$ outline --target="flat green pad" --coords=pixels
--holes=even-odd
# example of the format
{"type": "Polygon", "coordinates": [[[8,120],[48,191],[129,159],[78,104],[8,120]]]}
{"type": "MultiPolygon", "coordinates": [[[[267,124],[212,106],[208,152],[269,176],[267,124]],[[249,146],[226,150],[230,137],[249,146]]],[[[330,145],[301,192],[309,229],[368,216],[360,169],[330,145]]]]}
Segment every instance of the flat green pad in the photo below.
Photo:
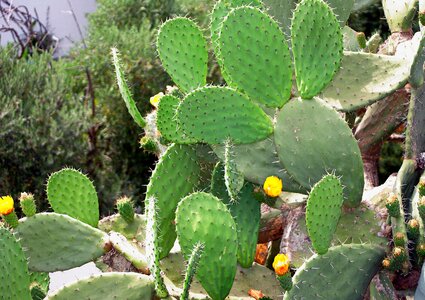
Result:
{"type": "Polygon", "coordinates": [[[28,259],[28,266],[31,271],[50,272],[65,270],[80,266],[97,258],[105,253],[104,245],[108,240],[108,236],[103,232],[68,216],[54,213],[40,213],[32,217],[21,219],[18,227],[16,233],[28,259]]]}
{"type": "MultiPolygon", "coordinates": [[[[283,291],[280,286],[273,271],[261,265],[254,263],[250,269],[245,269],[238,266],[232,288],[227,300],[252,300],[253,298],[248,295],[247,291],[250,289],[261,290],[264,294],[273,299],[278,299],[282,297],[283,291]]],[[[170,253],[170,255],[161,261],[161,268],[165,274],[165,280],[171,295],[177,297],[181,295],[184,279],[183,275],[185,270],[185,260],[181,254],[182,253],[170,253]]],[[[189,299],[210,299],[202,286],[195,277],[191,286],[189,299]]]]}
{"type": "Polygon", "coordinates": [[[341,207],[343,203],[343,189],[339,180],[335,175],[326,175],[314,186],[309,195],[306,208],[306,221],[308,233],[315,251],[319,254],[325,254],[328,250],[334,233],[341,215],[341,207]]]}
{"type": "Polygon", "coordinates": [[[289,99],[291,94],[292,80],[292,64],[288,46],[284,36],[277,23],[269,16],[257,8],[251,7],[240,7],[232,11],[223,22],[220,33],[219,40],[220,53],[227,75],[229,76],[233,86],[246,93],[253,101],[257,101],[269,107],[282,107],[289,99]]]}
{"type": "Polygon", "coordinates": [[[278,113],[275,131],[275,141],[279,158],[285,168],[299,183],[308,188],[314,183],[319,181],[322,177],[330,172],[335,172],[336,176],[341,177],[341,182],[344,188],[345,205],[356,206],[361,202],[364,182],[363,173],[363,165],[359,149],[356,141],[352,134],[351,130],[339,114],[316,99],[305,101],[293,99],[278,113]]]}
{"type": "Polygon", "coordinates": [[[297,86],[301,97],[307,99],[314,97],[324,89],[329,83],[339,68],[343,53],[343,37],[338,21],[329,6],[321,0],[302,0],[297,6],[292,21],[291,34],[293,55],[295,64],[295,70],[297,86]]]}
{"type": "Polygon", "coordinates": [[[323,92],[322,99],[335,108],[342,111],[353,111],[365,106],[369,105],[391,94],[396,90],[405,85],[409,77],[410,65],[405,59],[399,57],[355,52],[345,52],[340,69],[330,84],[323,92]]]}
{"type": "Polygon", "coordinates": [[[92,183],[88,177],[76,170],[68,168],[66,168],[51,175],[48,180],[47,187],[47,196],[50,204],[55,212],[61,214],[66,214],[72,217],[95,227],[97,226],[99,218],[99,207],[97,193],[92,183]]]}
{"type": "Polygon", "coordinates": [[[133,223],[128,224],[119,214],[115,214],[104,218],[100,220],[98,228],[103,231],[108,233],[112,231],[118,232],[125,236],[129,240],[135,240],[141,243],[143,243],[145,239],[145,228],[146,224],[145,215],[135,214],[133,223]]]}
{"type": "Polygon", "coordinates": [[[157,127],[162,137],[169,141],[178,143],[180,144],[195,143],[196,141],[191,140],[184,135],[183,131],[179,128],[178,121],[176,115],[176,111],[180,101],[178,98],[171,95],[167,95],[162,97],[160,101],[158,106],[157,117],[156,121],[157,127]]]}
{"type": "Polygon", "coordinates": [[[128,300],[151,300],[154,293],[154,285],[150,276],[134,273],[122,273],[112,272],[110,273],[104,273],[85,279],[76,282],[68,285],[49,295],[46,299],[49,300],[111,300],[123,299],[128,300]]]}
{"type": "MultiPolygon", "coordinates": [[[[296,182],[294,178],[284,169],[279,160],[273,138],[270,137],[262,141],[244,145],[235,145],[233,149],[234,153],[234,159],[237,165],[238,170],[243,173],[247,180],[262,186],[268,176],[276,176],[283,180],[283,190],[289,192],[305,193],[306,189],[296,182]]],[[[224,160],[224,145],[213,145],[213,150],[220,159],[224,160]]]]}
{"type": "Polygon", "coordinates": [[[207,43],[200,28],[192,21],[186,18],[179,17],[167,21],[162,25],[158,32],[157,47],[160,59],[165,69],[179,88],[184,92],[189,92],[206,84],[206,80],[208,59],[207,43]]]}
{"type": "Polygon", "coordinates": [[[262,4],[260,0],[218,0],[215,4],[211,14],[210,30],[211,32],[211,40],[217,61],[220,66],[222,75],[228,84],[230,85],[231,81],[224,68],[220,52],[219,41],[218,42],[219,35],[223,21],[232,9],[242,6],[247,6],[247,5],[256,7],[261,8],[262,4]]]}
{"type": "Polygon", "coordinates": [[[126,81],[124,72],[121,67],[119,55],[117,48],[112,48],[113,63],[114,63],[117,81],[119,88],[121,94],[123,98],[127,108],[134,121],[142,128],[145,128],[146,122],[143,118],[138,109],[126,81]]]}
{"type": "Polygon", "coordinates": [[[235,277],[237,261],[237,248],[238,250],[236,225],[226,205],[213,195],[201,192],[198,192],[185,197],[179,204],[176,215],[176,222],[178,238],[182,251],[186,259],[188,259],[194,246],[199,242],[204,243],[204,251],[198,269],[196,276],[212,299],[225,299],[229,293],[235,277]]]}
{"type": "Polygon", "coordinates": [[[239,194],[237,202],[232,202],[227,192],[224,177],[224,168],[222,163],[218,163],[214,169],[211,181],[211,193],[225,203],[228,207],[235,221],[238,234],[238,255],[237,253],[238,262],[242,267],[247,268],[251,267],[254,261],[260,223],[261,213],[261,204],[254,196],[254,187],[251,183],[246,182],[239,194]]]}
{"type": "Polygon", "coordinates": [[[189,136],[201,142],[212,144],[224,143],[229,138],[236,144],[247,144],[264,139],[273,132],[272,122],[266,114],[246,96],[230,88],[224,87],[205,87],[188,94],[178,108],[177,114],[182,130],[189,136]]]}
{"type": "Polygon", "coordinates": [[[381,261],[385,254],[384,248],[372,245],[348,244],[331,248],[325,255],[314,255],[304,263],[302,267],[298,269],[293,279],[294,286],[290,291],[285,294],[284,300],[311,299],[351,299],[349,300],[363,299],[363,295],[369,284],[372,278],[381,267],[381,261]]]}
{"type": "Polygon", "coordinates": [[[9,230],[5,228],[0,228],[0,281],[1,299],[6,300],[31,300],[30,285],[30,277],[27,264],[26,259],[20,244],[9,230]]]}
{"type": "Polygon", "coordinates": [[[199,180],[200,167],[196,159],[196,153],[194,149],[187,145],[182,145],[174,144],[168,148],[157,164],[155,169],[151,177],[147,188],[146,199],[153,197],[157,199],[156,204],[158,211],[158,229],[160,233],[159,237],[160,241],[160,259],[166,256],[173,246],[176,239],[175,223],[174,222],[176,209],[178,204],[181,199],[190,193],[193,192],[199,180]]]}

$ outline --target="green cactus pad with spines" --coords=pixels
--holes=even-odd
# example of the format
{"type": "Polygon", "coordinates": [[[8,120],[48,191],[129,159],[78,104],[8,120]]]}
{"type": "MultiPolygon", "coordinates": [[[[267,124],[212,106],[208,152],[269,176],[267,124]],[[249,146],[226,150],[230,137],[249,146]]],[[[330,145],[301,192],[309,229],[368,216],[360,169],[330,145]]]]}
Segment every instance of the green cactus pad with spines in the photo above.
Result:
{"type": "Polygon", "coordinates": [[[201,142],[212,144],[224,143],[229,138],[236,144],[247,144],[264,139],[273,132],[273,127],[270,118],[256,105],[246,96],[230,88],[224,87],[206,87],[197,90],[187,95],[178,108],[177,114],[182,130],[189,136],[201,142]]]}
{"type": "Polygon", "coordinates": [[[30,277],[25,255],[19,243],[10,231],[5,228],[0,228],[0,273],[0,282],[1,298],[5,300],[31,300],[30,285],[30,277]]]}
{"type": "MultiPolygon", "coordinates": [[[[264,140],[250,144],[242,145],[235,145],[233,149],[235,154],[234,157],[238,170],[243,173],[246,179],[251,182],[262,185],[268,176],[276,176],[283,180],[283,190],[289,192],[306,193],[306,189],[299,184],[295,180],[283,167],[280,163],[277,154],[273,138],[269,137],[264,140]]],[[[218,155],[220,159],[224,160],[224,145],[213,145],[213,151],[218,155]]]]}
{"type": "Polygon", "coordinates": [[[362,198],[364,181],[363,174],[363,165],[359,148],[351,130],[339,114],[316,99],[305,101],[295,99],[289,102],[278,114],[274,137],[279,158],[287,171],[301,184],[308,188],[314,183],[319,181],[323,176],[330,172],[335,172],[336,176],[341,177],[341,182],[344,188],[345,205],[353,207],[358,205],[362,198]]]}
{"type": "Polygon", "coordinates": [[[35,197],[31,194],[25,193],[21,193],[19,200],[21,208],[23,213],[26,217],[30,217],[36,214],[37,210],[36,211],[36,206],[34,198],[35,197]]]}
{"type": "Polygon", "coordinates": [[[227,194],[224,177],[224,168],[222,163],[217,163],[214,169],[211,182],[211,193],[226,204],[235,221],[238,234],[238,252],[237,254],[238,262],[242,267],[247,268],[251,267],[255,257],[261,214],[261,204],[254,196],[254,186],[247,181],[239,193],[238,201],[233,203],[227,194]]]}
{"type": "Polygon", "coordinates": [[[47,187],[47,196],[50,204],[55,212],[61,214],[66,214],[72,217],[95,227],[97,226],[99,218],[99,207],[97,194],[93,184],[87,176],[76,170],[68,168],[66,168],[51,175],[48,180],[47,187]]]}
{"type": "Polygon", "coordinates": [[[232,9],[242,6],[247,6],[245,5],[254,6],[260,8],[263,6],[260,0],[220,0],[216,2],[211,14],[210,30],[211,32],[211,40],[213,47],[215,55],[220,66],[222,75],[228,84],[231,84],[231,81],[224,68],[222,61],[218,39],[222,24],[225,17],[229,14],[232,9]]]}
{"type": "Polygon", "coordinates": [[[345,52],[340,68],[333,80],[323,92],[321,98],[330,105],[339,110],[344,111],[353,111],[365,106],[369,105],[391,94],[399,88],[403,87],[409,78],[410,66],[406,60],[400,57],[356,52],[345,52]]]}
{"type": "Polygon", "coordinates": [[[18,227],[16,233],[28,259],[28,266],[31,271],[52,272],[74,268],[91,261],[103,255],[106,249],[104,248],[108,241],[108,236],[103,232],[84,223],[65,215],[53,213],[40,213],[32,217],[21,219],[18,227]]]}
{"type": "Polygon", "coordinates": [[[372,278],[380,268],[382,260],[385,254],[384,248],[373,245],[349,244],[330,248],[328,252],[324,255],[314,255],[304,263],[302,267],[298,269],[293,279],[293,288],[285,294],[284,300],[311,299],[347,299],[358,300],[363,299],[363,295],[369,284],[372,278]]]}
{"type": "Polygon", "coordinates": [[[176,209],[178,204],[181,199],[190,193],[193,192],[199,180],[200,167],[196,159],[196,153],[194,149],[187,145],[182,145],[174,144],[168,148],[157,164],[147,187],[146,199],[153,197],[157,200],[156,205],[158,209],[158,229],[160,233],[159,237],[160,241],[160,259],[166,256],[173,246],[176,238],[176,234],[174,222],[176,209]]]}
{"type": "Polygon", "coordinates": [[[292,64],[288,46],[284,36],[277,23],[270,17],[257,8],[251,7],[241,7],[232,10],[223,22],[219,37],[219,44],[222,61],[227,74],[229,76],[233,86],[244,92],[254,101],[260,102],[268,107],[282,107],[289,99],[291,94],[292,80],[292,64]]]}
{"type": "Polygon", "coordinates": [[[200,28],[194,22],[187,18],[178,17],[167,21],[161,26],[158,33],[157,46],[160,59],[165,69],[179,88],[186,93],[197,88],[205,85],[206,81],[208,58],[207,43],[200,28]]]}
{"type": "Polygon", "coordinates": [[[145,128],[146,122],[143,118],[137,107],[126,81],[124,72],[121,67],[120,59],[118,50],[115,48],[111,49],[113,61],[115,68],[116,77],[120,92],[123,98],[127,108],[134,121],[142,128],[145,128]]]}
{"type": "Polygon", "coordinates": [[[315,184],[309,195],[306,208],[306,222],[308,233],[315,251],[319,254],[325,254],[328,250],[339,220],[341,213],[341,207],[343,203],[343,188],[338,178],[333,175],[325,175],[319,182],[315,184]]]}
{"type": "Polygon", "coordinates": [[[111,272],[97,275],[67,285],[49,295],[45,300],[114,300],[118,299],[135,300],[151,300],[154,294],[153,282],[150,276],[134,273],[123,273],[111,272]]]}
{"type": "Polygon", "coordinates": [[[183,253],[188,260],[194,246],[199,242],[204,243],[204,250],[202,258],[200,262],[196,276],[212,299],[223,300],[228,295],[232,286],[236,271],[237,259],[237,248],[238,250],[236,225],[226,205],[213,195],[201,192],[197,192],[186,197],[179,203],[176,215],[176,223],[178,238],[183,253]]]}
{"type": "Polygon", "coordinates": [[[338,21],[329,6],[321,0],[302,0],[297,6],[293,16],[291,28],[292,49],[294,60],[297,86],[301,97],[305,99],[309,99],[315,96],[323,90],[330,82],[339,68],[343,53],[343,37],[338,21]]]}
{"type": "MultiPolygon", "coordinates": [[[[233,286],[227,299],[230,300],[253,300],[248,294],[249,289],[261,290],[266,295],[273,299],[277,299],[281,298],[284,291],[280,287],[279,283],[276,279],[274,272],[263,266],[254,263],[251,268],[247,269],[238,266],[233,286]]],[[[171,253],[161,261],[161,267],[164,272],[166,283],[171,295],[178,298],[181,295],[184,282],[183,274],[185,273],[185,260],[180,252],[176,253],[171,253]]],[[[210,299],[195,276],[191,284],[189,299],[210,299]]]]}
{"type": "Polygon", "coordinates": [[[169,95],[165,95],[167,96],[162,97],[159,103],[156,122],[159,131],[163,137],[169,141],[179,143],[179,144],[196,143],[196,141],[192,140],[185,136],[181,129],[179,128],[178,121],[176,117],[176,112],[177,108],[181,101],[176,97],[169,95]]]}
{"type": "Polygon", "coordinates": [[[238,195],[244,184],[244,178],[242,173],[240,173],[235,162],[235,155],[233,151],[233,144],[229,140],[225,144],[225,152],[224,169],[224,173],[225,185],[231,202],[238,202],[238,195]]]}
{"type": "Polygon", "coordinates": [[[389,26],[391,32],[404,32],[412,30],[412,23],[416,13],[417,12],[418,0],[402,0],[404,1],[396,0],[382,0],[382,4],[385,16],[389,26]]]}

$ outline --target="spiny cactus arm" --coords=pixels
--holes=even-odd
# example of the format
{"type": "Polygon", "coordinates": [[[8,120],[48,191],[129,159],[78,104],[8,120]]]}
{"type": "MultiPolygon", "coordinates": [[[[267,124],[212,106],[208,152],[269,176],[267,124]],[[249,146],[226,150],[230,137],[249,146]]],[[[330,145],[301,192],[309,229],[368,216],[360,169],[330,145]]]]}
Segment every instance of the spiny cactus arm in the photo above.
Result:
{"type": "Polygon", "coordinates": [[[19,225],[16,230],[16,234],[20,241],[28,259],[28,266],[31,271],[52,272],[78,267],[101,256],[111,249],[108,235],[101,231],[66,215],[62,215],[54,213],[40,213],[28,218],[24,218],[19,221],[19,225]]]}
{"type": "Polygon", "coordinates": [[[49,177],[47,185],[47,194],[48,200],[53,209],[56,213],[65,214],[88,224],[94,227],[97,227],[99,216],[99,208],[98,197],[94,185],[87,176],[76,170],[71,168],[66,168],[54,173],[49,177]]]}
{"type": "Polygon", "coordinates": [[[112,59],[114,65],[118,84],[120,92],[123,98],[129,112],[132,117],[136,123],[138,125],[142,128],[144,128],[147,122],[143,118],[138,109],[125,79],[125,75],[122,69],[118,50],[115,48],[111,48],[112,59]]]}
{"type": "Polygon", "coordinates": [[[416,8],[418,4],[418,0],[402,0],[404,1],[396,0],[383,0],[382,2],[385,15],[386,18],[391,31],[392,32],[403,32],[411,30],[414,17],[416,12],[416,8]]]}
{"type": "Polygon", "coordinates": [[[146,226],[146,253],[148,260],[149,267],[152,272],[154,278],[155,284],[155,289],[156,293],[159,298],[166,298],[168,295],[168,291],[164,283],[161,272],[160,265],[160,253],[159,249],[160,245],[159,237],[158,216],[158,208],[156,204],[157,200],[153,197],[151,197],[146,199],[146,217],[147,221],[146,226]]]}
{"type": "Polygon", "coordinates": [[[183,287],[183,291],[180,297],[180,300],[189,300],[189,292],[190,288],[193,278],[196,273],[199,262],[202,257],[202,254],[204,249],[204,245],[201,243],[197,243],[194,247],[194,249],[193,249],[186,267],[184,283],[183,287]]]}
{"type": "Polygon", "coordinates": [[[18,241],[8,229],[0,227],[0,272],[0,287],[3,299],[14,299],[31,300],[30,287],[30,277],[26,260],[22,247],[18,241]]]}
{"type": "Polygon", "coordinates": [[[371,53],[377,53],[379,49],[379,47],[382,42],[382,38],[379,33],[375,33],[367,40],[366,47],[364,50],[364,52],[371,53]]]}
{"type": "Polygon", "coordinates": [[[423,199],[423,188],[425,180],[425,173],[423,173],[412,197],[412,218],[418,221],[419,225],[419,235],[416,241],[415,241],[417,257],[418,259],[418,264],[424,261],[425,255],[425,227],[424,223],[425,215],[425,207],[423,199]]]}
{"type": "Polygon", "coordinates": [[[235,161],[235,154],[233,148],[234,147],[231,141],[227,140],[225,143],[225,148],[224,171],[224,175],[225,185],[231,202],[236,203],[238,200],[238,195],[244,184],[244,179],[243,174],[238,171],[237,165],[235,161]]]}
{"type": "Polygon", "coordinates": [[[111,272],[109,273],[104,273],[66,285],[48,296],[45,300],[67,300],[71,299],[88,300],[122,299],[131,300],[151,300],[154,294],[154,290],[152,278],[146,275],[134,273],[116,272],[111,272]]]}

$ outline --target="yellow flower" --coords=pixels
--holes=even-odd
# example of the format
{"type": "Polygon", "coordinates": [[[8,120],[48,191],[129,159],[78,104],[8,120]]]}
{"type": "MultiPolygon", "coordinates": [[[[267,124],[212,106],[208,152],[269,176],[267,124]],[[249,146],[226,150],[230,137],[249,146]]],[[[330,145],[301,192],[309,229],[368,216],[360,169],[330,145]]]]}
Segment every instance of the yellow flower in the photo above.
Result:
{"type": "Polygon", "coordinates": [[[289,268],[289,261],[288,257],[284,254],[279,254],[275,256],[274,261],[272,265],[275,271],[275,272],[278,276],[282,276],[286,274],[288,272],[289,268]]]}
{"type": "Polygon", "coordinates": [[[159,108],[158,107],[160,100],[164,95],[165,94],[161,92],[151,97],[150,100],[151,106],[152,104],[155,108],[159,108]]]}
{"type": "Polygon", "coordinates": [[[263,187],[264,191],[267,195],[271,197],[275,197],[279,196],[282,191],[282,180],[275,176],[269,176],[265,181],[263,187]]]}
{"type": "Polygon", "coordinates": [[[14,202],[12,197],[10,196],[2,196],[4,197],[0,197],[0,215],[7,215],[14,211],[14,202]]]}

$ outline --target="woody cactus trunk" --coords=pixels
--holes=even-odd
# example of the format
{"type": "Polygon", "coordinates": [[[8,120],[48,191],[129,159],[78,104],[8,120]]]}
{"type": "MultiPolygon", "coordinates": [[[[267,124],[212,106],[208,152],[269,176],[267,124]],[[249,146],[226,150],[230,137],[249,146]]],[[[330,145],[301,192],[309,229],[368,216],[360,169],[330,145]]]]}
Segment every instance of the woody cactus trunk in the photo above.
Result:
{"type": "MultiPolygon", "coordinates": [[[[72,268],[94,260],[105,273],[67,285],[55,292],[43,291],[47,299],[251,299],[251,295],[259,299],[362,299],[367,294],[374,299],[386,299],[399,293],[388,278],[407,276],[422,267],[425,250],[424,218],[425,214],[424,138],[423,64],[424,40],[421,32],[411,33],[411,39],[399,44],[394,55],[376,54],[378,38],[368,40],[345,25],[355,1],[313,0],[292,1],[256,0],[219,0],[211,13],[210,43],[227,85],[217,86],[207,84],[209,45],[203,31],[189,18],[177,17],[162,24],[158,30],[157,47],[159,59],[177,86],[153,97],[151,103],[157,108],[145,118],[138,111],[120,66],[119,52],[113,48],[112,55],[119,86],[130,114],[145,133],[140,144],[159,155],[147,189],[144,215],[134,213],[132,200],[124,197],[117,201],[118,214],[98,221],[98,201],[94,187],[86,176],[73,169],[65,169],[51,175],[47,185],[48,200],[55,212],[29,215],[10,227],[0,229],[0,237],[6,246],[4,263],[0,264],[1,288],[16,291],[18,299],[31,299],[31,289],[39,285],[31,281],[29,272],[50,272],[72,268]],[[407,112],[406,150],[404,163],[392,185],[388,184],[365,193],[363,142],[372,133],[372,145],[386,138],[403,116],[403,109],[393,108],[394,100],[408,82],[411,95],[407,112]],[[258,237],[271,214],[261,215],[265,209],[277,211],[285,219],[280,248],[270,254],[273,270],[254,262],[258,237]],[[357,115],[356,111],[367,108],[365,115],[357,115]],[[118,266],[114,258],[120,258],[124,265],[118,266]]],[[[386,16],[393,30],[410,30],[417,2],[408,1],[401,11],[396,1],[385,1],[386,16]]],[[[5,221],[13,209],[10,200],[0,206],[5,221]]]]}

